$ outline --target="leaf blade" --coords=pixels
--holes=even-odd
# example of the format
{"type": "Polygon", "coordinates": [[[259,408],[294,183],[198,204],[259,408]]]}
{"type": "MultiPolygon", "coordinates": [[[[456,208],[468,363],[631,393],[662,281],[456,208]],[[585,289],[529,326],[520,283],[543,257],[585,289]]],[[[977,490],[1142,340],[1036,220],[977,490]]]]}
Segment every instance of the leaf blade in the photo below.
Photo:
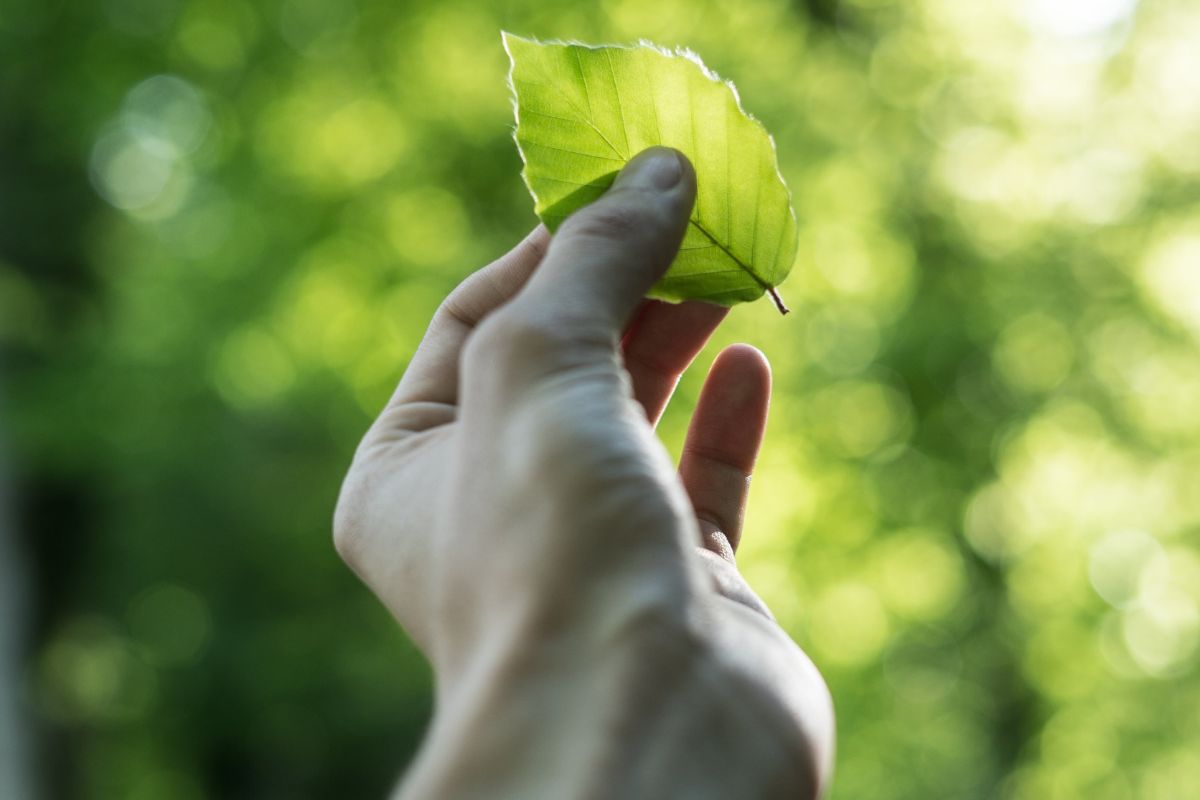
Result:
{"type": "Polygon", "coordinates": [[[787,186],[779,173],[774,143],[762,125],[743,110],[735,88],[715,75],[688,51],[667,51],[648,44],[591,46],[577,43],[544,42],[503,33],[503,41],[510,58],[509,79],[517,125],[513,135],[524,163],[522,175],[535,201],[535,211],[552,231],[573,211],[598,197],[611,183],[617,171],[641,150],[654,145],[673,147],[688,156],[697,172],[697,197],[682,248],[663,279],[650,290],[650,296],[671,301],[700,299],[727,305],[757,299],[785,280],[797,253],[797,225],[787,186]]]}

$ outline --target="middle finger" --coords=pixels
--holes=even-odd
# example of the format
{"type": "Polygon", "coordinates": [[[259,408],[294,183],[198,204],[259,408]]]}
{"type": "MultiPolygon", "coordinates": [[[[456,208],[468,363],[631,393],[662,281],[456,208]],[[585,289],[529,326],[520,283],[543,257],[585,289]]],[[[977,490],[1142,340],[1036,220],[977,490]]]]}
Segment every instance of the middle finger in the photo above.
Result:
{"type": "Polygon", "coordinates": [[[674,304],[656,300],[645,300],[622,339],[622,349],[625,366],[631,377],[634,396],[643,407],[650,424],[656,425],[683,372],[690,364],[728,312],[727,308],[697,301],[674,304]]]}

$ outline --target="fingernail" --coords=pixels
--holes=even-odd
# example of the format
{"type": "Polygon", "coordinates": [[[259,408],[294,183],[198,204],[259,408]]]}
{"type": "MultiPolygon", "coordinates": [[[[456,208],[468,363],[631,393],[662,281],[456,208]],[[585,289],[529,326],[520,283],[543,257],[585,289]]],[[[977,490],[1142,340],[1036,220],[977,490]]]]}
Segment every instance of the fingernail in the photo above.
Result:
{"type": "Polygon", "coordinates": [[[619,175],[615,185],[663,191],[669,190],[678,184],[682,175],[682,168],[678,154],[674,150],[663,147],[655,147],[643,151],[630,161],[619,175]]]}

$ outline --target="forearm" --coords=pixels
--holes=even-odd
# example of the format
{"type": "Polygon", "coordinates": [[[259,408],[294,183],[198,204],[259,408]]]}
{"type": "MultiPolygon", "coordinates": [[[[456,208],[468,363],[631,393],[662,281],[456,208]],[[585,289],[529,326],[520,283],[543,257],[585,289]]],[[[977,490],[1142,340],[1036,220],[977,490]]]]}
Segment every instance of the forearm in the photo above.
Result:
{"type": "Polygon", "coordinates": [[[680,630],[658,630],[610,648],[585,662],[548,653],[537,661],[480,668],[461,690],[450,695],[437,717],[427,743],[401,790],[401,800],[484,797],[573,798],[729,798],[816,798],[820,771],[815,749],[770,688],[748,681],[741,670],[721,660],[706,642],[680,630]]]}

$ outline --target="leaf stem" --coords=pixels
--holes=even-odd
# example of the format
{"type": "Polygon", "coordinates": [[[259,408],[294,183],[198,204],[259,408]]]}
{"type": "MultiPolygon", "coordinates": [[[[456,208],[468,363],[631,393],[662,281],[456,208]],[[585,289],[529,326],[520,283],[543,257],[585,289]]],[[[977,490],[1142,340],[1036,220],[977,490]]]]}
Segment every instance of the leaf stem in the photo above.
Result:
{"type": "Polygon", "coordinates": [[[790,309],[785,305],[781,297],[775,288],[771,287],[766,291],[782,316],[789,313],[790,309]]]}

